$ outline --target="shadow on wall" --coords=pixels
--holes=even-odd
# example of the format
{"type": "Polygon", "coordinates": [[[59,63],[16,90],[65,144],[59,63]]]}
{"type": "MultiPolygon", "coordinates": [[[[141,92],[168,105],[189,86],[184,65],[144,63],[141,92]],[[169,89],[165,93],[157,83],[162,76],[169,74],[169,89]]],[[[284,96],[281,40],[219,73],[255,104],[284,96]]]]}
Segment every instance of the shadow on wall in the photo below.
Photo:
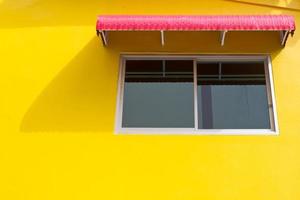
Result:
{"type": "MultiPolygon", "coordinates": [[[[110,43],[108,47],[103,49],[96,35],[51,82],[41,93],[29,108],[24,116],[20,127],[21,131],[28,132],[46,131],[69,132],[84,132],[88,131],[103,132],[112,132],[114,123],[118,72],[119,52],[137,52],[192,53],[196,54],[207,53],[272,53],[273,56],[278,54],[282,48],[279,43],[279,37],[278,33],[270,32],[265,33],[259,32],[252,33],[248,32],[243,33],[231,32],[226,35],[225,46],[221,47],[219,41],[219,32],[205,32],[201,33],[195,32],[184,33],[180,32],[166,32],[166,45],[161,48],[159,32],[151,33],[131,32],[121,33],[115,33],[111,32],[109,36],[110,43]]],[[[2,11],[10,13],[3,16],[18,15],[18,18],[13,17],[14,20],[18,20],[15,24],[8,21],[10,20],[0,20],[0,27],[46,26],[75,25],[95,25],[95,16],[99,13],[104,13],[98,0],[78,1],[73,2],[68,0],[54,3],[47,1],[35,0],[27,1],[15,0],[13,4],[7,0],[0,4],[0,17],[3,15],[2,11]],[[13,11],[18,12],[19,10],[23,11],[15,15],[13,11]],[[20,1],[20,5],[15,3],[20,1]],[[77,18],[73,16],[81,16],[77,18]]]]}
{"type": "Polygon", "coordinates": [[[25,132],[46,131],[71,131],[75,132],[88,131],[113,131],[113,127],[115,107],[115,100],[117,86],[118,64],[118,60],[108,59],[114,53],[106,51],[99,53],[99,49],[102,48],[100,44],[98,38],[94,37],[78,54],[51,82],[42,92],[27,111],[22,121],[20,129],[25,132]]]}
{"type": "MultiPolygon", "coordinates": [[[[267,31],[251,31],[247,32],[233,31],[229,31],[226,35],[224,47],[220,45],[220,32],[212,31],[206,31],[200,32],[194,31],[188,32],[190,31],[181,32],[183,31],[165,31],[165,45],[161,47],[160,32],[109,32],[108,38],[109,42],[107,49],[113,49],[122,52],[159,52],[182,53],[235,53],[239,54],[244,53],[270,54],[282,50],[283,48],[280,44],[280,39],[279,32],[267,31]]],[[[296,43],[289,43],[289,42],[295,38],[289,38],[288,42],[289,45],[293,45],[296,43]]]]}
{"type": "Polygon", "coordinates": [[[198,33],[169,33],[168,41],[165,47],[160,46],[159,37],[153,37],[152,32],[149,36],[141,37],[136,37],[135,33],[122,35],[122,33],[116,33],[111,35],[111,45],[105,48],[102,47],[99,39],[95,36],[64,68],[50,83],[40,94],[27,111],[22,121],[20,129],[24,132],[46,132],[50,131],[59,132],[113,132],[115,115],[119,59],[120,52],[156,52],[191,53],[195,54],[208,53],[235,53],[239,54],[246,53],[272,53],[273,57],[279,53],[282,48],[279,43],[278,33],[271,32],[263,33],[242,34],[233,32],[227,39],[224,47],[221,47],[217,39],[218,33],[211,34],[204,32],[205,36],[198,33]],[[129,41],[135,41],[133,44],[129,41]]]}

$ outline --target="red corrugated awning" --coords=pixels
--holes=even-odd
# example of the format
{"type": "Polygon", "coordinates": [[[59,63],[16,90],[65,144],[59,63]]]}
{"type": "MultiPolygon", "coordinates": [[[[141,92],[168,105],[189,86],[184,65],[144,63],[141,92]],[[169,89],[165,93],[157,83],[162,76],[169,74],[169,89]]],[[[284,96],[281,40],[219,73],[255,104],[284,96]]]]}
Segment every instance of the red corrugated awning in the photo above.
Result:
{"type": "Polygon", "coordinates": [[[101,34],[104,44],[107,45],[107,40],[106,35],[108,31],[160,31],[162,36],[162,45],[164,42],[164,31],[221,31],[221,43],[223,46],[226,32],[231,31],[281,31],[281,43],[284,45],[289,34],[293,34],[295,27],[295,21],[293,16],[285,15],[237,15],[235,16],[231,15],[201,16],[189,15],[171,16],[167,15],[163,16],[153,15],[148,16],[144,15],[102,15],[98,17],[96,28],[98,34],[101,34]]]}

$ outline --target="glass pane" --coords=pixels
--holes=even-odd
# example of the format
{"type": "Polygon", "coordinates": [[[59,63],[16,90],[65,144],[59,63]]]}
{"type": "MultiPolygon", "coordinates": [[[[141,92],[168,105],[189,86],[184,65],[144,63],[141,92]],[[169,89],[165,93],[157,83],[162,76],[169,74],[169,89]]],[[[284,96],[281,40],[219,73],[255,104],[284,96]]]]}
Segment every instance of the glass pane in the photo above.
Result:
{"type": "Polygon", "coordinates": [[[193,89],[193,61],[189,60],[130,60],[126,61],[124,90],[123,103],[123,110],[122,127],[149,128],[194,128],[194,108],[193,104],[194,100],[193,89]]]}
{"type": "Polygon", "coordinates": [[[199,129],[270,129],[270,124],[268,102],[264,66],[264,62],[208,62],[204,63],[200,62],[197,65],[197,77],[198,107],[198,125],[199,129]]]}

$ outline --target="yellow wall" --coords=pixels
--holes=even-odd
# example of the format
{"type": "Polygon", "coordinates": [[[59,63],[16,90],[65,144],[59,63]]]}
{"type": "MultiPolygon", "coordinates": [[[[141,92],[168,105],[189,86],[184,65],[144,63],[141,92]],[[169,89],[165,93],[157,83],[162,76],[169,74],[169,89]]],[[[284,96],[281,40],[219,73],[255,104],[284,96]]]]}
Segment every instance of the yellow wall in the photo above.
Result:
{"type": "Polygon", "coordinates": [[[159,46],[159,33],[138,34],[110,34],[110,47],[104,48],[95,34],[96,14],[290,14],[295,16],[298,26],[300,21],[300,10],[298,0],[288,0],[285,5],[278,1],[282,8],[277,8],[276,2],[268,6],[243,3],[232,0],[187,1],[161,0],[146,1],[138,0],[0,0],[0,188],[0,199],[39,199],[98,199],[151,200],[155,199],[186,200],[194,199],[213,200],[300,200],[300,194],[300,63],[299,59],[300,51],[299,33],[289,40],[285,49],[280,48],[277,35],[272,33],[266,34],[229,33],[224,47],[219,47],[217,34],[175,33],[166,33],[166,47],[159,46]],[[113,135],[116,102],[118,65],[120,52],[157,52],[200,53],[271,53],[279,122],[280,136],[179,136],[113,135]]]}

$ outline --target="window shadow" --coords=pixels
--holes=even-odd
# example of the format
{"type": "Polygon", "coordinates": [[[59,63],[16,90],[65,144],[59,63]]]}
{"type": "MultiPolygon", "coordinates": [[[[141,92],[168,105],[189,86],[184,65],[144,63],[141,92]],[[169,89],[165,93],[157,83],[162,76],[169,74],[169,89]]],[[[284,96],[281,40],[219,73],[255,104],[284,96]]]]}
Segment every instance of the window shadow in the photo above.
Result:
{"type": "Polygon", "coordinates": [[[52,131],[56,132],[66,132],[70,131],[75,132],[102,131],[100,132],[113,131],[115,108],[115,101],[111,100],[116,98],[118,69],[118,59],[108,59],[115,54],[109,50],[101,51],[102,46],[99,42],[99,39],[95,36],[74,58],[70,63],[66,65],[63,69],[47,86],[35,100],[27,111],[23,118],[20,129],[24,132],[35,132],[39,131],[44,132],[52,131]]]}

